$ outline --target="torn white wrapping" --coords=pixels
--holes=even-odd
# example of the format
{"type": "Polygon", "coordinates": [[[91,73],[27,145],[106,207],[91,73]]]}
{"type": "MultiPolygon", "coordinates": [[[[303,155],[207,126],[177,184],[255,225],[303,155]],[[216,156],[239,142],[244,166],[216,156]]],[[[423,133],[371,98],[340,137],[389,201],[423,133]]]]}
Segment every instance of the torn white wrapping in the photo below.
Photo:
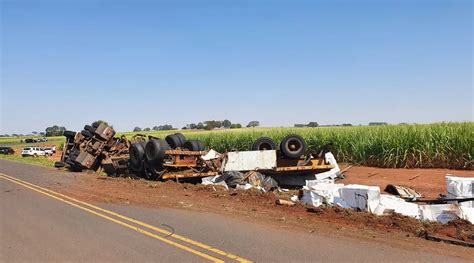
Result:
{"type": "Polygon", "coordinates": [[[339,175],[340,169],[336,160],[334,156],[331,152],[329,152],[325,154],[325,161],[331,165],[335,166],[335,167],[328,171],[321,173],[315,175],[316,180],[320,180],[328,178],[333,179],[338,177],[339,175]]]}
{"type": "Polygon", "coordinates": [[[206,153],[207,154],[201,156],[201,159],[205,161],[207,161],[219,158],[220,156],[220,154],[214,150],[212,149],[210,150],[206,153]]]}
{"type": "MultiPolygon", "coordinates": [[[[470,198],[474,197],[474,177],[467,178],[463,177],[457,177],[448,173],[445,178],[446,182],[447,197],[448,199],[463,198],[470,198]]],[[[474,207],[474,201],[467,201],[465,202],[459,202],[460,206],[474,207]]],[[[459,203],[456,201],[449,202],[453,204],[459,203]]]]}
{"type": "Polygon", "coordinates": [[[220,177],[220,175],[216,175],[218,176],[213,176],[205,177],[201,179],[202,181],[201,183],[204,185],[216,185],[226,187],[224,188],[228,189],[228,187],[225,181],[223,180],[216,182],[216,179],[220,177]]]}
{"type": "Polygon", "coordinates": [[[420,215],[422,220],[433,221],[437,221],[444,224],[450,221],[455,220],[460,218],[460,213],[459,206],[451,204],[434,204],[430,205],[419,205],[420,211],[420,215]]]}

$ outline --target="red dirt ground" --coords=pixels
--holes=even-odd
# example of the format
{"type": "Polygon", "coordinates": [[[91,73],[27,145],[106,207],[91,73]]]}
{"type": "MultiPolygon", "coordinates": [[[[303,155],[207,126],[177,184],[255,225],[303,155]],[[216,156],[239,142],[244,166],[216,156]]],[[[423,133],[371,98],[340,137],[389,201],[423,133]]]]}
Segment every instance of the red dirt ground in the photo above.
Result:
{"type": "MultiPolygon", "coordinates": [[[[288,193],[264,193],[254,190],[243,191],[229,190],[214,186],[208,186],[171,182],[156,182],[126,178],[113,178],[82,173],[77,176],[77,183],[66,189],[62,188],[58,189],[63,193],[93,202],[117,203],[148,207],[162,207],[183,209],[195,211],[216,213],[239,218],[253,222],[270,225],[282,228],[313,233],[327,233],[331,235],[340,235],[352,237],[359,239],[375,239],[381,242],[394,242],[402,246],[414,246],[425,249],[427,242],[415,237],[427,233],[441,235],[467,241],[474,242],[474,226],[464,221],[458,221],[445,225],[434,223],[421,222],[414,219],[398,215],[379,217],[367,213],[344,209],[334,208],[311,208],[298,204],[292,207],[276,205],[275,201],[280,198],[288,199],[295,191],[288,193]]],[[[352,183],[378,185],[383,189],[387,183],[411,186],[420,191],[428,197],[435,197],[440,193],[444,193],[444,176],[446,172],[464,176],[474,176],[474,171],[451,171],[436,169],[384,169],[365,167],[354,167],[347,171],[348,178],[340,181],[345,184],[352,183]],[[409,180],[420,173],[419,177],[409,180]],[[375,176],[367,177],[375,172],[375,176]]],[[[464,251],[463,255],[474,258],[474,250],[450,246],[444,253],[459,255],[459,251],[464,251]]]]}
{"type": "MultiPolygon", "coordinates": [[[[380,168],[359,166],[355,166],[343,173],[348,177],[337,182],[348,184],[362,184],[375,186],[379,186],[382,192],[388,184],[394,184],[411,187],[423,194],[425,198],[437,198],[441,194],[447,194],[446,189],[445,174],[452,174],[461,177],[474,177],[474,171],[462,170],[434,169],[396,169],[380,168]]],[[[341,165],[341,170],[347,167],[347,165],[341,165]]]]}

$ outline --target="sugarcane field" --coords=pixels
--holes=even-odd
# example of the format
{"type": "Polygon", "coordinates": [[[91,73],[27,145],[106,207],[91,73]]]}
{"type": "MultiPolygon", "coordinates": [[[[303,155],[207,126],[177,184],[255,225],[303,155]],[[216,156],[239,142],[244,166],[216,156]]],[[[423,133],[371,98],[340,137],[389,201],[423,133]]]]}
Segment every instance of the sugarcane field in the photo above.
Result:
{"type": "Polygon", "coordinates": [[[3,12],[2,35],[0,145],[0,233],[1,239],[0,262],[403,262],[471,262],[474,258],[474,131],[472,81],[472,3],[468,1],[408,2],[392,1],[291,2],[287,1],[237,2],[202,1],[122,2],[113,3],[98,1],[61,3],[47,0],[36,3],[8,1],[0,3],[3,12]]]}

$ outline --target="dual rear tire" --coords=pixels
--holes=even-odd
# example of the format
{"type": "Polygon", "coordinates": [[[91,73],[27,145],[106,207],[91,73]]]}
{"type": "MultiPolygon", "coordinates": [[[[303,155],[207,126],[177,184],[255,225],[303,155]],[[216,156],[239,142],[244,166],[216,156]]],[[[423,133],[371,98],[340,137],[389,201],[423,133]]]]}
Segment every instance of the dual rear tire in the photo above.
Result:
{"type": "MultiPolygon", "coordinates": [[[[299,159],[306,151],[307,146],[306,143],[302,137],[298,135],[289,135],[282,139],[280,144],[279,149],[281,153],[285,158],[292,159],[299,159]]],[[[255,141],[251,148],[253,151],[266,150],[277,150],[276,144],[271,138],[265,137],[261,137],[255,141]]]]}

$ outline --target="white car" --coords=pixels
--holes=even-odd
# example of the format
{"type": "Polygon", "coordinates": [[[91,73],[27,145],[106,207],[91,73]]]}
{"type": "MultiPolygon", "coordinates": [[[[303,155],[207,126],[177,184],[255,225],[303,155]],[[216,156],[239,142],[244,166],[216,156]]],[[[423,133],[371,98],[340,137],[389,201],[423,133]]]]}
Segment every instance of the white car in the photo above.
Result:
{"type": "Polygon", "coordinates": [[[41,150],[43,150],[47,156],[51,156],[56,152],[55,147],[48,147],[44,148],[41,148],[41,150]]]}
{"type": "Polygon", "coordinates": [[[22,151],[22,155],[23,157],[32,156],[36,157],[39,156],[45,156],[46,154],[46,152],[39,147],[24,147],[22,151]]]}

